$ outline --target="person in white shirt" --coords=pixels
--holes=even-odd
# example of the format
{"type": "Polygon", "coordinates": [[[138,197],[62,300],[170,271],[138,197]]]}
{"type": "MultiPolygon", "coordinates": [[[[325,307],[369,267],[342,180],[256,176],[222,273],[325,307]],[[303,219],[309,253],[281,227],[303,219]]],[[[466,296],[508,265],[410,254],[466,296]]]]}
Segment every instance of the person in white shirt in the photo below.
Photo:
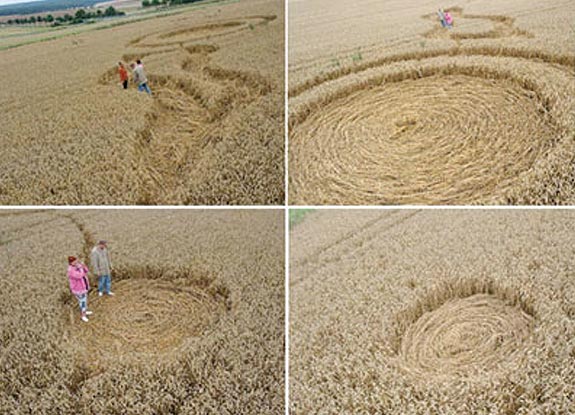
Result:
{"type": "Polygon", "coordinates": [[[144,69],[142,62],[138,58],[135,65],[133,63],[131,66],[133,70],[134,82],[138,85],[138,89],[141,93],[144,91],[151,95],[151,91],[149,87],[147,82],[148,82],[144,69]]]}
{"type": "Polygon", "coordinates": [[[111,290],[111,281],[112,265],[107,247],[107,241],[103,240],[99,240],[96,246],[94,246],[91,252],[90,260],[93,272],[98,278],[98,288],[99,296],[103,296],[104,293],[112,297],[114,294],[111,290]]]}

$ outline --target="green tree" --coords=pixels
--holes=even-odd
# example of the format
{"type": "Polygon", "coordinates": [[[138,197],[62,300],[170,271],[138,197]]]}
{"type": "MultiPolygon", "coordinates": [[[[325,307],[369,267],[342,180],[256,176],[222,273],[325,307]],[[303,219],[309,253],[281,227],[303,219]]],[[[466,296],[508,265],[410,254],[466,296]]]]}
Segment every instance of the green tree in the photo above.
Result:
{"type": "Polygon", "coordinates": [[[49,14],[45,17],[45,21],[49,23],[53,22],[54,20],[54,19],[53,15],[49,14]]]}
{"type": "Polygon", "coordinates": [[[84,19],[86,16],[86,11],[82,9],[80,9],[76,11],[75,16],[76,19],[84,19]]]}
{"type": "Polygon", "coordinates": [[[28,23],[35,24],[36,22],[36,17],[32,16],[33,17],[30,17],[28,21],[30,22],[28,23]]]}
{"type": "Polygon", "coordinates": [[[152,0],[151,4],[154,6],[159,6],[160,4],[159,0],[152,0]]]}
{"type": "Polygon", "coordinates": [[[143,0],[142,3],[142,7],[149,7],[151,4],[149,0],[143,0]]]}
{"type": "Polygon", "coordinates": [[[108,17],[115,16],[117,13],[116,9],[112,6],[111,6],[107,8],[104,13],[104,16],[108,17]]]}

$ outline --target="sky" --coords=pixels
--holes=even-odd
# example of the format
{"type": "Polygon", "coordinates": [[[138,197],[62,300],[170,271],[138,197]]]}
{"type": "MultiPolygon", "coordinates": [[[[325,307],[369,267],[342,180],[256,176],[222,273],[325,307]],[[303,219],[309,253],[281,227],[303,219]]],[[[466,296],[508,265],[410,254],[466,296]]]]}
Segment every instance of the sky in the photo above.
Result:
{"type": "Polygon", "coordinates": [[[0,6],[13,4],[30,2],[35,1],[42,1],[40,0],[0,0],[0,6]]]}

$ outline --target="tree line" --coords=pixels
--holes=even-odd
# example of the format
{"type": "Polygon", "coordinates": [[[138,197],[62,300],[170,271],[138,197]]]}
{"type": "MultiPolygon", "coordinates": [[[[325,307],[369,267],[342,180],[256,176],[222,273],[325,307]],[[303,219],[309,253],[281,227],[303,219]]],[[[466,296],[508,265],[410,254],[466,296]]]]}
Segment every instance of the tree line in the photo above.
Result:
{"type": "Polygon", "coordinates": [[[163,5],[169,6],[174,5],[184,4],[197,2],[202,0],[143,0],[142,3],[142,7],[160,6],[163,5]]]}
{"type": "Polygon", "coordinates": [[[59,26],[65,24],[77,24],[85,22],[86,20],[125,15],[125,12],[117,10],[111,6],[103,11],[99,9],[94,12],[87,11],[83,9],[78,9],[74,15],[67,14],[55,17],[51,14],[44,16],[32,16],[28,18],[19,18],[7,20],[7,24],[11,25],[45,23],[51,24],[53,26],[59,26]]]}

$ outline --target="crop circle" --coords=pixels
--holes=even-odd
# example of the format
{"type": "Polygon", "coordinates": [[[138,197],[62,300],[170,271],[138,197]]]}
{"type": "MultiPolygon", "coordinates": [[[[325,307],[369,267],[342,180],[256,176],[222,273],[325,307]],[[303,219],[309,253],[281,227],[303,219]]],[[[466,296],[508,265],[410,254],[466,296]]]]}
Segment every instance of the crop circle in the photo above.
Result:
{"type": "Polygon", "coordinates": [[[157,358],[169,356],[188,341],[201,336],[215,324],[226,309],[225,304],[200,287],[182,285],[174,282],[155,279],[138,279],[119,280],[113,287],[114,296],[97,297],[95,293],[90,295],[89,307],[93,312],[88,323],[74,321],[74,332],[83,348],[88,352],[90,359],[99,362],[143,358],[152,354],[157,358]]]}
{"type": "Polygon", "coordinates": [[[399,355],[404,370],[422,379],[468,377],[476,373],[488,371],[492,374],[496,373],[502,365],[510,364],[516,359],[520,359],[532,331],[533,317],[517,306],[512,306],[495,296],[487,294],[476,294],[465,298],[457,298],[448,301],[436,309],[425,313],[408,327],[401,340],[399,355]]]}
{"type": "Polygon", "coordinates": [[[295,199],[317,204],[342,199],[347,204],[442,203],[479,202],[499,190],[511,187],[521,173],[529,169],[556,133],[553,123],[534,93],[508,80],[492,79],[460,74],[431,76],[364,87],[315,109],[301,124],[296,124],[292,130],[291,165],[295,199]]]}

